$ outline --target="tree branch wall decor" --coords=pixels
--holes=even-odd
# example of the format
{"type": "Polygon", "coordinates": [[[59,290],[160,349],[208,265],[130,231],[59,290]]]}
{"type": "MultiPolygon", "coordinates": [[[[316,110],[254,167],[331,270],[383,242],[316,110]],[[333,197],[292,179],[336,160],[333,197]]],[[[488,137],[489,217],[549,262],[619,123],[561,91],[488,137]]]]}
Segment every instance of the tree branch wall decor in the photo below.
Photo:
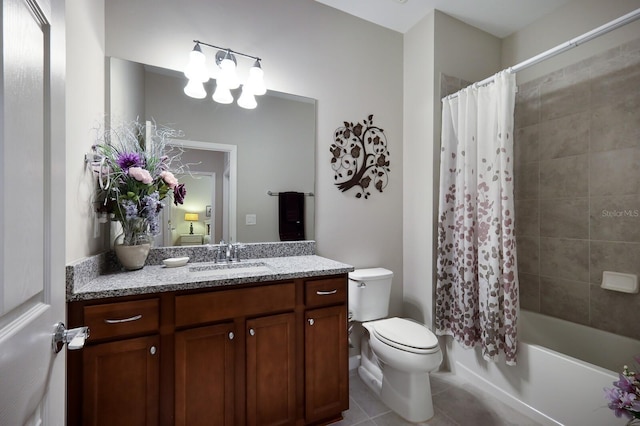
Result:
{"type": "Polygon", "coordinates": [[[369,190],[371,185],[380,192],[387,186],[389,177],[390,169],[389,153],[387,145],[387,140],[383,129],[373,124],[373,115],[369,115],[362,123],[344,122],[344,127],[337,128],[334,135],[334,142],[329,149],[333,155],[331,163],[334,174],[335,185],[343,192],[355,187],[358,192],[354,195],[358,198],[364,197],[366,200],[371,194],[369,190]]]}

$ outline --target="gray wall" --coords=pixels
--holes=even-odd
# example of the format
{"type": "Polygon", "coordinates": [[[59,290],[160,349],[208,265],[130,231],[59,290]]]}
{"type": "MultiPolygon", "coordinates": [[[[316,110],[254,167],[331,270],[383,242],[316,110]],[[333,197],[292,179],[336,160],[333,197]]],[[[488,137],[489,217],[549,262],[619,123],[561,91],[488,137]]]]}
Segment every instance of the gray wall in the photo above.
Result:
{"type": "Polygon", "coordinates": [[[518,261],[522,308],[635,338],[640,338],[639,294],[624,294],[601,289],[602,270],[640,274],[640,38],[520,85],[516,103],[516,127],[515,150],[516,232],[518,244],[518,261]]]}

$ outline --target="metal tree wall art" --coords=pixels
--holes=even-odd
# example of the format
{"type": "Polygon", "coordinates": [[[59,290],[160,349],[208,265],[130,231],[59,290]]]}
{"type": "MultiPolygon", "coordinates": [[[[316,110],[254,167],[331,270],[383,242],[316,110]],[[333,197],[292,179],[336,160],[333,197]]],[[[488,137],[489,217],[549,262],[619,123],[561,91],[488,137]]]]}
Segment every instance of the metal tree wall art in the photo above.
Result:
{"type": "Polygon", "coordinates": [[[387,141],[383,129],[373,125],[373,115],[369,115],[362,123],[344,122],[344,127],[337,128],[334,135],[334,142],[330,148],[332,155],[331,164],[335,173],[334,178],[336,187],[343,192],[352,188],[357,187],[356,197],[367,199],[371,194],[369,190],[372,186],[380,192],[387,186],[390,172],[389,152],[387,148],[387,141]]]}

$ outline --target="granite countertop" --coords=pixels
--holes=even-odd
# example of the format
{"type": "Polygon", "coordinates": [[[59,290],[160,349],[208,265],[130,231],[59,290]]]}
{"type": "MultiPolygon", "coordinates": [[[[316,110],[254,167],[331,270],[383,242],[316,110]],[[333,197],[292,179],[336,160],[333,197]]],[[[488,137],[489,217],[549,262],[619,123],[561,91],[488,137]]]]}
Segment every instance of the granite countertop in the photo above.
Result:
{"type": "Polygon", "coordinates": [[[185,266],[168,268],[163,265],[148,265],[139,271],[105,273],[92,277],[79,285],[67,282],[67,301],[78,301],[120,296],[136,295],[172,291],[227,286],[246,283],[262,282],[347,273],[354,270],[353,266],[315,255],[292,256],[249,259],[236,263],[231,263],[232,267],[224,272],[218,271],[212,274],[205,272],[193,272],[200,267],[220,268],[211,262],[189,262],[185,266]],[[254,270],[236,271],[232,268],[241,268],[256,266],[254,270]]]}

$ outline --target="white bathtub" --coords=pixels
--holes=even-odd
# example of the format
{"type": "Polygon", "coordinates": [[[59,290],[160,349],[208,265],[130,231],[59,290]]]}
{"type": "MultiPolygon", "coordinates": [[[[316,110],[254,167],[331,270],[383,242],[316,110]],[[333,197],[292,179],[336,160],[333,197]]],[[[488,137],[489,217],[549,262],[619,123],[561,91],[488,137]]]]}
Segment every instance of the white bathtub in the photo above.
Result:
{"type": "Polygon", "coordinates": [[[640,342],[580,325],[527,311],[522,311],[519,326],[520,340],[517,365],[509,368],[502,359],[498,364],[484,361],[478,349],[466,350],[462,348],[450,338],[446,339],[447,356],[452,371],[544,425],[588,426],[625,425],[626,419],[617,419],[609,408],[603,394],[603,387],[610,387],[624,364],[633,365],[633,355],[640,354],[640,342]],[[595,363],[608,366],[603,368],[595,363]]]}

